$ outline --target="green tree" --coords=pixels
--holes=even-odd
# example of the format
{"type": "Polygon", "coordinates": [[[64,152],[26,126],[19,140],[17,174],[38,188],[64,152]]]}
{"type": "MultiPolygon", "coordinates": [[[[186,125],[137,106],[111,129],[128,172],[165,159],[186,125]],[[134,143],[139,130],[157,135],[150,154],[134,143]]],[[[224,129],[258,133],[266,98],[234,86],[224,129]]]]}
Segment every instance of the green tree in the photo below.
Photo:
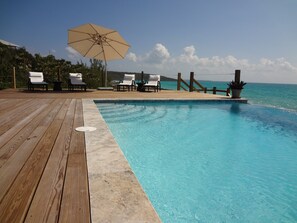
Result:
{"type": "Polygon", "coordinates": [[[13,48],[0,43],[0,89],[10,87],[12,83],[12,71],[14,66],[16,70],[17,87],[26,87],[28,79],[28,71],[39,71],[44,73],[44,77],[46,81],[51,82],[58,80],[63,81],[63,87],[67,87],[69,73],[82,73],[84,80],[87,84],[88,88],[96,88],[99,86],[103,86],[104,78],[103,79],[104,70],[104,66],[102,61],[94,59],[90,59],[90,64],[89,66],[81,61],[73,64],[69,61],[62,59],[56,59],[53,55],[43,56],[39,54],[35,54],[34,56],[28,52],[27,52],[25,48],[13,48]]]}

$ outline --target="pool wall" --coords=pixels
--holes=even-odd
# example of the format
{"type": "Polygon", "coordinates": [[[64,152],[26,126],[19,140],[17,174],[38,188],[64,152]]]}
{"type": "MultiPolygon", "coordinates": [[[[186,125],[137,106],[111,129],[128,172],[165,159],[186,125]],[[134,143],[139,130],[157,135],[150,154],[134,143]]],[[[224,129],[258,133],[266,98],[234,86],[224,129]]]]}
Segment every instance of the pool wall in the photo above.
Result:
{"type": "Polygon", "coordinates": [[[114,103],[119,102],[123,103],[134,102],[140,102],[138,103],[146,102],[150,102],[154,103],[163,102],[174,103],[177,101],[183,102],[181,101],[188,102],[194,102],[213,103],[247,103],[248,101],[248,100],[243,98],[235,99],[208,99],[210,98],[204,99],[185,99],[187,98],[181,99],[167,99],[160,98],[156,99],[94,99],[93,101],[96,103],[114,103]]]}

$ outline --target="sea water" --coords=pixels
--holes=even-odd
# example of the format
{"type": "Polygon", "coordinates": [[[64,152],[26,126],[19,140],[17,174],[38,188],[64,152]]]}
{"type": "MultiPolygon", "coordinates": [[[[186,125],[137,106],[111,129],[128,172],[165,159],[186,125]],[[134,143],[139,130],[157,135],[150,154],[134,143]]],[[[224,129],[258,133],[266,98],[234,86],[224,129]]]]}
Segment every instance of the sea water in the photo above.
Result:
{"type": "MultiPolygon", "coordinates": [[[[277,84],[255,83],[248,83],[244,87],[241,96],[248,99],[250,104],[259,104],[267,106],[271,106],[280,108],[284,109],[288,109],[297,110],[297,85],[291,84],[277,84]]],[[[209,88],[207,89],[212,89],[213,87],[217,87],[217,89],[221,89],[226,90],[228,86],[227,87],[227,82],[203,81],[199,81],[203,86],[209,88]]],[[[174,90],[178,89],[177,88],[177,81],[161,81],[162,88],[174,90]]],[[[210,93],[212,92],[207,92],[210,93]]]]}
{"type": "Polygon", "coordinates": [[[163,222],[297,222],[297,115],[295,111],[248,104],[201,102],[130,102],[122,103],[99,103],[98,107],[116,140],[125,155],[138,179],[163,222]]]}

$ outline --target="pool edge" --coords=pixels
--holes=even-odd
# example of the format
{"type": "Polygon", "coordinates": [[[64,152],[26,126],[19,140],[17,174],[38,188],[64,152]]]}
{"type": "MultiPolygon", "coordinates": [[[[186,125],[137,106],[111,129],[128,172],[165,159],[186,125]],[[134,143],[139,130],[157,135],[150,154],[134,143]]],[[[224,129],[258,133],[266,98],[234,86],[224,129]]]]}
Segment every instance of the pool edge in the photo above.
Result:
{"type": "Polygon", "coordinates": [[[119,98],[106,98],[104,99],[93,99],[94,102],[105,102],[103,103],[115,102],[119,101],[120,102],[162,102],[166,101],[173,102],[179,101],[196,102],[208,102],[231,103],[248,103],[248,99],[243,98],[235,99],[229,98],[231,99],[220,99],[216,98],[212,99],[207,98],[203,99],[201,98],[197,99],[189,98],[180,98],[176,99],[168,98],[140,98],[142,99],[136,98],[123,99],[119,98]]]}

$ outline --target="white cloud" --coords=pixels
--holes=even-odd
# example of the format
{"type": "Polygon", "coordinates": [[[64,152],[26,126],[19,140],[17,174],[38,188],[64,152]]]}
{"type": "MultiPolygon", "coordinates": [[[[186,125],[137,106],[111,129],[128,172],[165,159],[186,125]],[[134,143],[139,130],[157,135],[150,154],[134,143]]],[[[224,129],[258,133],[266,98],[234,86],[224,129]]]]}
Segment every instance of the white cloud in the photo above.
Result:
{"type": "Polygon", "coordinates": [[[68,57],[72,60],[76,60],[82,57],[81,56],[81,55],[75,50],[69,46],[68,46],[64,49],[66,49],[68,57]]]}
{"type": "Polygon", "coordinates": [[[195,64],[199,63],[199,59],[197,55],[195,55],[195,48],[192,44],[192,46],[185,47],[184,49],[184,53],[180,55],[179,60],[180,62],[185,63],[195,64]]]}
{"type": "Polygon", "coordinates": [[[265,58],[261,58],[258,64],[254,66],[254,69],[262,70],[268,72],[279,72],[277,73],[290,72],[297,73],[297,67],[295,67],[289,62],[284,58],[278,58],[274,60],[269,59],[265,58]]]}
{"type": "MultiPolygon", "coordinates": [[[[297,83],[297,67],[294,66],[284,58],[271,59],[267,58],[261,58],[257,63],[251,63],[250,60],[237,58],[232,55],[228,55],[225,57],[216,56],[208,57],[199,57],[194,46],[192,45],[184,47],[182,54],[175,56],[171,56],[168,49],[162,44],[158,42],[152,50],[143,56],[129,53],[126,58],[134,63],[137,69],[144,69],[150,72],[158,73],[176,78],[177,72],[182,72],[182,74],[187,75],[192,71],[198,74],[219,74],[234,73],[234,69],[241,69],[246,81],[263,82],[286,82],[297,83]]],[[[220,76],[203,76],[204,78],[211,79],[224,78],[220,76]]],[[[230,79],[230,75],[224,79],[230,79]]]]}
{"type": "Polygon", "coordinates": [[[135,53],[129,52],[126,57],[128,60],[135,62],[137,62],[137,57],[135,53]]]}
{"type": "Polygon", "coordinates": [[[245,58],[240,60],[231,55],[229,55],[223,58],[218,56],[214,56],[210,58],[199,58],[197,54],[196,56],[196,51],[194,46],[193,45],[184,48],[184,53],[179,56],[179,61],[182,63],[186,63],[188,64],[202,66],[206,68],[222,67],[223,66],[231,67],[244,66],[248,66],[248,62],[245,58]]]}
{"type": "Polygon", "coordinates": [[[273,61],[266,58],[261,58],[260,61],[260,65],[265,66],[272,66],[274,64],[273,61]]]}
{"type": "Polygon", "coordinates": [[[162,64],[167,61],[166,60],[170,58],[170,54],[166,47],[160,43],[157,43],[154,48],[154,49],[144,56],[141,60],[147,63],[154,64],[162,64]]]}

